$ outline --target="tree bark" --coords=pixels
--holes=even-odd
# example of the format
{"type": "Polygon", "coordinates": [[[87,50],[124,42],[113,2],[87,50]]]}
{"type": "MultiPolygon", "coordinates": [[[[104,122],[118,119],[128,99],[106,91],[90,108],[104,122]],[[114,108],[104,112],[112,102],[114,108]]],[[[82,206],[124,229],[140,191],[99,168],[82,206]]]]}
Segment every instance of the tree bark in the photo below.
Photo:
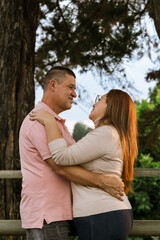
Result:
{"type": "MultiPolygon", "coordinates": [[[[34,105],[35,92],[34,83],[34,58],[36,31],[38,23],[39,7],[39,0],[1,0],[0,3],[0,170],[20,169],[18,142],[19,128],[24,118],[33,107],[34,105]]],[[[0,180],[0,219],[19,219],[19,205],[21,186],[20,180],[0,180]]]]}
{"type": "Polygon", "coordinates": [[[157,34],[158,34],[159,40],[160,38],[160,1],[158,0],[149,0],[149,14],[151,18],[153,18],[157,34]]]}

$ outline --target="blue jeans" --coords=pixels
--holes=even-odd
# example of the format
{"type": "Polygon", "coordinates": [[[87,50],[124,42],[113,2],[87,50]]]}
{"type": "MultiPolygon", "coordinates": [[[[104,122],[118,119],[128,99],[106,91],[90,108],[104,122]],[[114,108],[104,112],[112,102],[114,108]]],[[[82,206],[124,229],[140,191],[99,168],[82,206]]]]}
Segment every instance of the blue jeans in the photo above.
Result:
{"type": "Polygon", "coordinates": [[[63,240],[68,240],[70,239],[69,234],[69,225],[68,221],[62,221],[52,222],[49,224],[47,224],[44,220],[44,224],[42,229],[36,228],[30,229],[26,229],[26,232],[27,240],[63,240]]]}
{"type": "Polygon", "coordinates": [[[133,214],[131,209],[126,209],[128,210],[121,210],[104,213],[89,216],[83,217],[74,218],[75,223],[79,237],[79,240],[125,240],[131,230],[133,222],[133,214]]]}

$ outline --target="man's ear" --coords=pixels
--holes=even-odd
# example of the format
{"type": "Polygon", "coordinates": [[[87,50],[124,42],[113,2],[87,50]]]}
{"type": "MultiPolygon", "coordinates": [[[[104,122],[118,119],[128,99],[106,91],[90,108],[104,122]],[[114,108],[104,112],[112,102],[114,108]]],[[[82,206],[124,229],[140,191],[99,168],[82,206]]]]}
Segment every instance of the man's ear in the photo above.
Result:
{"type": "Polygon", "coordinates": [[[55,87],[57,83],[56,82],[54,79],[52,79],[49,84],[50,89],[53,91],[55,90],[55,87]]]}

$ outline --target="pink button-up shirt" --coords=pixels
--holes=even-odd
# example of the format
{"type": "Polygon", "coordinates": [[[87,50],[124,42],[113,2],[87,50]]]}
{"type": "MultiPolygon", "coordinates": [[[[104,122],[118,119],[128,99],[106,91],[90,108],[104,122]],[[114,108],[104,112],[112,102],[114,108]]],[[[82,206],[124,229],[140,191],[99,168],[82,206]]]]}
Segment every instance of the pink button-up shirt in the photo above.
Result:
{"type": "MultiPolygon", "coordinates": [[[[45,219],[47,223],[58,221],[68,220],[72,219],[71,191],[69,182],[56,174],[52,168],[44,161],[52,156],[51,155],[48,147],[47,138],[46,134],[45,127],[37,121],[33,121],[29,120],[29,114],[24,120],[21,127],[20,131],[19,144],[21,164],[22,177],[22,191],[21,196],[20,211],[22,223],[22,228],[42,228],[44,219],[45,219]]],[[[68,145],[75,143],[73,139],[69,133],[65,125],[65,120],[62,119],[51,110],[47,105],[40,101],[35,108],[37,110],[43,108],[53,114],[57,120],[58,126],[60,130],[68,145]]]]}

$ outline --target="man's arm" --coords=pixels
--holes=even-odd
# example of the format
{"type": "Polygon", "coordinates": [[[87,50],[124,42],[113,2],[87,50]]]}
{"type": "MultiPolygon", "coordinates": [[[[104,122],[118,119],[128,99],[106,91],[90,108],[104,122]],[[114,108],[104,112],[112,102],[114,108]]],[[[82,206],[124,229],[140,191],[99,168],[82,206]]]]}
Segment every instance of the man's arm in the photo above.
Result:
{"type": "Polygon", "coordinates": [[[54,169],[54,170],[57,174],[61,176],[70,181],[77,183],[81,185],[85,185],[93,187],[97,187],[102,189],[114,197],[118,198],[119,200],[123,201],[124,189],[124,185],[123,183],[118,177],[114,176],[104,176],[104,175],[91,172],[79,166],[75,166],[63,167],[59,165],[56,164],[52,158],[50,158],[45,161],[54,169]]]}

